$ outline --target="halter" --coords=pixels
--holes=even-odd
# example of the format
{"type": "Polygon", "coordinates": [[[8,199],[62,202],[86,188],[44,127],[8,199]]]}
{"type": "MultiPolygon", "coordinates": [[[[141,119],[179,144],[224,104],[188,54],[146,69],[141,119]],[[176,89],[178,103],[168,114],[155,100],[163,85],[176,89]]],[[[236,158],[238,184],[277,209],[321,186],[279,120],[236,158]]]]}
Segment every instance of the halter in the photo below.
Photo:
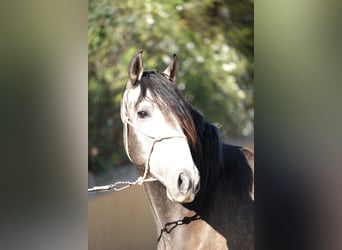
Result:
{"type": "Polygon", "coordinates": [[[150,160],[154,147],[155,144],[164,140],[176,138],[182,138],[186,139],[186,137],[182,135],[165,136],[163,137],[157,136],[159,137],[152,136],[144,132],[132,123],[126,115],[124,122],[123,120],[126,130],[125,135],[125,149],[128,157],[131,161],[132,163],[132,160],[129,154],[128,143],[128,135],[127,124],[129,125],[138,132],[146,137],[147,137],[153,140],[152,143],[151,147],[149,151],[148,158],[145,164],[144,175],[139,177],[138,177],[137,181],[140,185],[144,183],[145,182],[157,181],[157,179],[153,177],[146,178],[149,172],[150,165],[149,164],[150,160]]]}

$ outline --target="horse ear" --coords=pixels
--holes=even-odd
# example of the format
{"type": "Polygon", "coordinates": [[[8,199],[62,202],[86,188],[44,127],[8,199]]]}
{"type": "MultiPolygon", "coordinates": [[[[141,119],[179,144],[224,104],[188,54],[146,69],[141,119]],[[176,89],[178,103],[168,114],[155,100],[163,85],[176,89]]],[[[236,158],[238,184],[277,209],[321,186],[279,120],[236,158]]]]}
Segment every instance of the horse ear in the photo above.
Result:
{"type": "Polygon", "coordinates": [[[169,66],[162,72],[167,75],[168,75],[173,82],[177,81],[176,80],[179,68],[179,62],[178,57],[175,53],[173,56],[173,60],[169,66]]]}
{"type": "Polygon", "coordinates": [[[143,72],[142,54],[143,52],[141,49],[139,52],[132,57],[129,67],[128,72],[128,81],[126,87],[127,88],[129,88],[133,86],[141,79],[143,72]]]}

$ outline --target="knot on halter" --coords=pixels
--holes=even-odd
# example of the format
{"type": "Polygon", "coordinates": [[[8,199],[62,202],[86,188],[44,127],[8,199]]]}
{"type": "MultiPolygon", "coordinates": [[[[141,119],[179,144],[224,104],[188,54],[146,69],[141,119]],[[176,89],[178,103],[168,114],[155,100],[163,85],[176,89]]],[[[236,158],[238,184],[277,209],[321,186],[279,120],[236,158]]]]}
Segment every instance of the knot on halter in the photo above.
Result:
{"type": "Polygon", "coordinates": [[[144,182],[144,178],[141,176],[139,176],[136,181],[136,182],[138,185],[142,185],[144,182]]]}
{"type": "Polygon", "coordinates": [[[157,181],[157,179],[153,177],[147,178],[142,177],[144,176],[139,176],[135,182],[135,183],[139,185],[143,185],[144,183],[149,182],[157,181]]]}

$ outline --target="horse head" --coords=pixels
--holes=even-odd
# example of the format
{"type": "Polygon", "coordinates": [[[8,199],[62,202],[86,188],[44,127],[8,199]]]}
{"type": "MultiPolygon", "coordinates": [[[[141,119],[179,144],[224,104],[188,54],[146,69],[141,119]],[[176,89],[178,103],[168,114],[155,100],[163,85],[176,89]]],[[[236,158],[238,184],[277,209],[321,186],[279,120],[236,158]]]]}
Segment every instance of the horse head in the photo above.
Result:
{"type": "Polygon", "coordinates": [[[126,153],[131,161],[138,169],[145,179],[149,174],[165,186],[168,198],[174,202],[185,203],[193,201],[196,194],[199,190],[200,177],[199,172],[193,160],[189,144],[194,139],[190,137],[191,123],[191,117],[185,107],[186,103],[177,88],[175,82],[179,68],[178,58],[175,54],[172,62],[163,72],[151,71],[144,72],[142,58],[142,51],[139,51],[131,60],[128,71],[128,78],[121,102],[121,118],[124,125],[123,134],[123,140],[126,153]]]}

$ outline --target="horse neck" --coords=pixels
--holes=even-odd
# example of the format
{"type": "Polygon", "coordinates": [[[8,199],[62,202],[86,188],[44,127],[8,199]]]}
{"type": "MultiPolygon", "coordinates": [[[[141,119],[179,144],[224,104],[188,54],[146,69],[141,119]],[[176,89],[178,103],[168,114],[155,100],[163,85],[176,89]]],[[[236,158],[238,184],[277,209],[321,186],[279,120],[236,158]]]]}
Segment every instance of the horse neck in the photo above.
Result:
{"type": "Polygon", "coordinates": [[[188,217],[192,216],[196,213],[186,208],[181,204],[170,201],[167,197],[166,190],[164,186],[159,182],[152,182],[150,183],[146,183],[144,186],[150,203],[157,228],[158,233],[162,227],[164,227],[165,223],[182,219],[188,216],[188,217]]]}

